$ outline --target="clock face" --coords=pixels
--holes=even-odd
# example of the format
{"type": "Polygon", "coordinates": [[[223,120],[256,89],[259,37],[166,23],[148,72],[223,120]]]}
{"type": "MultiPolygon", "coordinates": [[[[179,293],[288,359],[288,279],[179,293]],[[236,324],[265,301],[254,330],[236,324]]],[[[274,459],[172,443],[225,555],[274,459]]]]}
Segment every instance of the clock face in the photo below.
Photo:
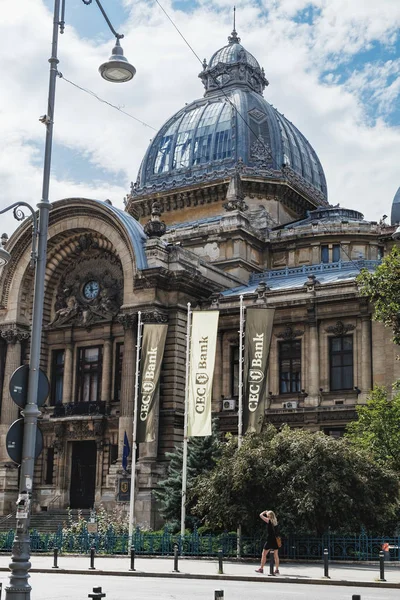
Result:
{"type": "Polygon", "coordinates": [[[98,296],[100,289],[99,283],[95,280],[91,280],[86,283],[83,288],[83,293],[84,297],[88,300],[92,300],[96,298],[98,296]]]}

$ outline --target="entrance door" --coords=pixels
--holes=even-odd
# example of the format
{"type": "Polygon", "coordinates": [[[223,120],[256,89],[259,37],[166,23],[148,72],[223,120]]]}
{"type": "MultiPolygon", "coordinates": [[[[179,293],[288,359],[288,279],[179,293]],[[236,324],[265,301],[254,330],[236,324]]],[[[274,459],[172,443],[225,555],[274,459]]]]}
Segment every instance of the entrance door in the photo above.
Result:
{"type": "Polygon", "coordinates": [[[70,508],[92,508],[94,504],[96,473],[96,460],[97,450],[95,441],[84,441],[82,442],[74,442],[72,452],[71,480],[70,493],[70,508]]]}

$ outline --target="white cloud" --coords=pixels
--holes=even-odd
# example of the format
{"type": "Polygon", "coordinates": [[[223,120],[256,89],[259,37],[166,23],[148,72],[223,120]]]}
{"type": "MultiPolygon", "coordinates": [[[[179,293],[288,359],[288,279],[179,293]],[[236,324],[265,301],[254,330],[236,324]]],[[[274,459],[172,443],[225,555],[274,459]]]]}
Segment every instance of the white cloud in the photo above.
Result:
{"type": "MultiPolygon", "coordinates": [[[[378,41],[392,50],[396,30],[400,25],[400,3],[396,0],[364,1],[350,0],[282,0],[255,2],[244,0],[237,4],[237,29],[244,45],[264,67],[270,84],[264,95],[301,130],[315,148],[324,166],[328,181],[330,202],[361,210],[369,219],[378,219],[383,211],[389,214],[392,198],[399,185],[400,128],[379,119],[371,125],[364,95],[371,96],[383,117],[396,100],[399,83],[388,66],[391,59],[395,66],[399,58],[394,55],[370,67],[362,65],[346,84],[339,80],[335,68],[378,41]],[[316,9],[313,25],[293,21],[294,16],[311,5],[316,9]],[[329,70],[330,76],[322,77],[329,70]]],[[[71,23],[59,42],[59,70],[68,78],[158,129],[166,119],[203,93],[202,83],[197,78],[201,65],[157,5],[146,0],[123,0],[130,13],[126,21],[117,25],[126,36],[122,42],[126,57],[137,67],[137,75],[130,84],[110,85],[98,76],[97,67],[110,55],[112,39],[104,43],[79,38],[71,23]]],[[[38,150],[43,148],[45,131],[37,118],[46,112],[52,17],[40,0],[21,0],[3,11],[0,27],[0,52],[8,58],[8,68],[2,72],[2,95],[0,107],[0,155],[1,207],[17,200],[37,202],[41,194],[42,164],[38,150]]],[[[118,174],[121,184],[109,186],[103,183],[84,180],[81,169],[74,176],[69,165],[51,180],[51,200],[74,196],[109,198],[119,206],[137,172],[153,132],[63,81],[57,80],[54,136],[58,144],[64,145],[106,173],[118,174]]],[[[205,1],[188,13],[170,8],[172,3],[162,0],[162,4],[201,59],[210,57],[225,41],[232,28],[232,4],[227,0],[205,1]]],[[[12,230],[14,223],[9,217],[2,220],[2,229],[12,230]]],[[[88,16],[82,6],[82,21],[88,16]]]]}

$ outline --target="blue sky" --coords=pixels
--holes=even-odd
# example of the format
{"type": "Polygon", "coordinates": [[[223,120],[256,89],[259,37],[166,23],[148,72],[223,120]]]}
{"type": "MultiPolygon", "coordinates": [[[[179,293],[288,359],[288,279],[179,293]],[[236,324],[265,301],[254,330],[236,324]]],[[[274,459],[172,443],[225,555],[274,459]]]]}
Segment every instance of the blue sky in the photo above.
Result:
{"type": "MultiPolygon", "coordinates": [[[[286,0],[237,1],[236,27],[244,45],[261,63],[271,84],[263,95],[295,124],[313,145],[325,169],[331,203],[360,210],[367,219],[378,220],[383,213],[390,214],[391,201],[400,183],[400,2],[396,0],[286,0]]],[[[129,84],[113,85],[101,80],[96,69],[110,55],[114,40],[94,0],[87,6],[80,0],[66,0],[66,29],[59,41],[59,69],[67,78],[157,129],[186,103],[203,95],[203,87],[197,76],[201,66],[154,0],[102,0],[114,28],[125,35],[122,45],[126,56],[137,69],[137,76],[129,84]]],[[[37,120],[46,111],[53,0],[21,0],[16,4],[10,2],[0,25],[0,45],[4,57],[9,56],[12,43],[14,67],[4,72],[0,110],[2,207],[18,199],[35,203],[40,199],[45,129],[37,120]]],[[[51,189],[51,199],[80,196],[111,200],[121,208],[131,181],[135,180],[143,156],[154,132],[61,79],[57,83],[51,189]]],[[[201,58],[208,58],[224,44],[232,28],[232,3],[225,0],[159,1],[201,58]]],[[[2,223],[9,233],[16,227],[13,219],[7,217],[2,223]]]]}

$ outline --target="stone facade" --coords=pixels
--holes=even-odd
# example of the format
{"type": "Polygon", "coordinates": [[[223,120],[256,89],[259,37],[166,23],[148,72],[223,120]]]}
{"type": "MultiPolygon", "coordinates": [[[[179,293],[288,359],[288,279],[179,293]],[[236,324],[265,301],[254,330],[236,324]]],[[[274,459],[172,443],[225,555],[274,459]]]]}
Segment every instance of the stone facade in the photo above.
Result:
{"type": "MultiPolygon", "coordinates": [[[[33,510],[69,507],[114,506],[119,500],[124,434],[132,438],[136,361],[137,314],[140,310],[145,321],[169,324],[161,373],[158,436],[155,442],[139,445],[137,467],[136,521],[155,528],[161,525],[152,492],[166,472],[166,454],[183,440],[187,303],[197,310],[218,309],[220,313],[213,393],[213,412],[218,415],[221,432],[237,432],[237,390],[240,297],[246,308],[260,306],[276,308],[270,355],[265,420],[278,426],[284,423],[340,436],[375,382],[389,386],[400,374],[400,365],[390,331],[371,320],[371,307],[358,293],[355,278],[361,268],[373,270],[393,243],[393,227],[366,221],[360,213],[328,205],[322,168],[316,158],[304,176],[285,165],[277,171],[263,141],[245,149],[245,130],[239,144],[237,131],[231,139],[243,149],[245,158],[232,154],[225,166],[201,166],[201,177],[194,172],[158,174],[155,185],[148,184],[143,173],[127,198],[125,212],[109,203],[75,197],[55,202],[50,215],[46,274],[41,366],[49,378],[51,390],[40,420],[45,446],[35,465],[33,510]],[[314,187],[319,168],[321,189],[314,187]]],[[[13,260],[0,272],[0,514],[11,512],[17,492],[18,470],[5,453],[5,439],[9,426],[19,415],[9,393],[9,377],[19,365],[28,363],[34,272],[30,266],[31,226],[25,222],[6,243],[13,260]]],[[[217,92],[212,82],[213,68],[226,75],[230,92],[237,84],[246,95],[247,79],[240,80],[241,67],[224,71],[214,61],[202,74],[212,101],[217,92]]],[[[255,68],[261,89],[247,91],[261,95],[264,74],[241,49],[236,49],[240,66],[247,59],[248,81],[255,68]]],[[[263,122],[269,110],[265,102],[250,110],[250,118],[263,122]]],[[[157,147],[152,147],[144,160],[148,174],[157,160],[157,147]]],[[[311,161],[314,151],[293,128],[297,141],[311,161]]],[[[282,153],[278,137],[271,148],[282,153]]],[[[277,114],[267,117],[286,126],[277,114]]],[[[239,43],[234,35],[229,45],[239,43]]]]}

